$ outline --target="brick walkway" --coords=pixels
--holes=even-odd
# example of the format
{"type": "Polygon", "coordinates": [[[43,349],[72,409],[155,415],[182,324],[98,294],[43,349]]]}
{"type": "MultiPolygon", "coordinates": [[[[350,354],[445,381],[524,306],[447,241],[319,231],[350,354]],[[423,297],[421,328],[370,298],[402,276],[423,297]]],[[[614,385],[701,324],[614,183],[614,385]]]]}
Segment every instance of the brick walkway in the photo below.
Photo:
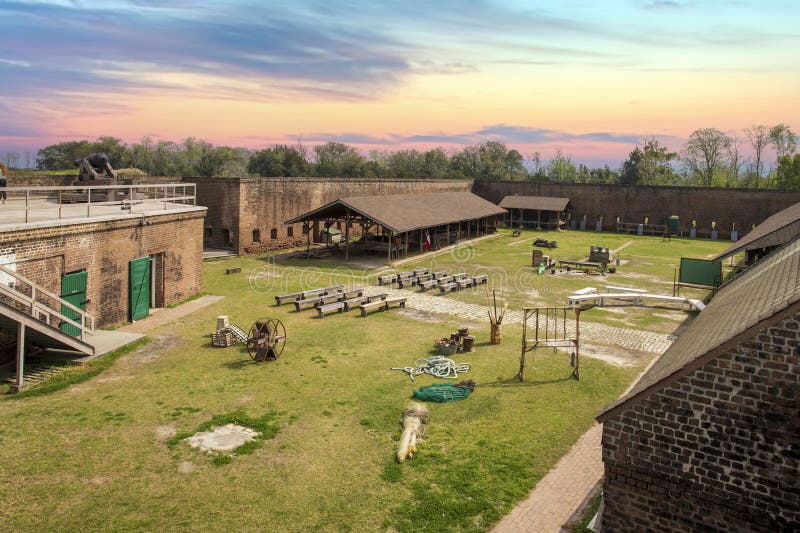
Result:
{"type": "Polygon", "coordinates": [[[559,532],[566,521],[573,516],[592,489],[599,483],[603,475],[603,465],[601,457],[601,444],[602,426],[596,423],[589,431],[585,433],[573,447],[537,485],[528,498],[517,505],[510,514],[503,518],[493,530],[498,533],[513,532],[534,532],[538,533],[559,532]]]}

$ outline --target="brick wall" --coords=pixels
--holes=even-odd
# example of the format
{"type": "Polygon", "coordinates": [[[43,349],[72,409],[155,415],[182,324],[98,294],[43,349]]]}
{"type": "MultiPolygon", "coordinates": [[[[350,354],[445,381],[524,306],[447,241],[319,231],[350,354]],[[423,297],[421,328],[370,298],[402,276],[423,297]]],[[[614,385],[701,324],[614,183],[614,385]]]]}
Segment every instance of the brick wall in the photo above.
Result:
{"type": "Polygon", "coordinates": [[[798,312],[630,408],[606,420],[603,429],[603,459],[605,464],[603,532],[709,530],[788,531],[800,525],[800,360],[800,316],[798,312]]]}
{"type": "Polygon", "coordinates": [[[197,203],[208,207],[205,241],[209,247],[226,247],[226,240],[230,234],[230,246],[241,255],[302,245],[307,241],[301,223],[290,227],[284,225],[284,221],[341,197],[391,194],[466,191],[470,190],[472,182],[464,180],[377,180],[305,178],[184,178],[184,181],[197,183],[197,203]],[[254,239],[254,230],[257,231],[258,243],[254,239]]]}
{"type": "Polygon", "coordinates": [[[697,221],[698,236],[706,237],[710,235],[712,221],[716,221],[720,238],[729,239],[731,224],[735,223],[741,238],[755,224],[759,224],[770,215],[800,201],[800,191],[791,191],[689,187],[625,186],[614,185],[517,182],[490,182],[476,181],[472,192],[498,204],[504,196],[516,194],[522,195],[568,197],[573,208],[573,217],[581,220],[585,214],[590,222],[589,227],[594,228],[594,222],[603,216],[606,228],[613,231],[613,223],[618,215],[623,222],[643,222],[644,217],[648,217],[650,224],[663,224],[666,218],[676,214],[680,219],[680,228],[687,235],[693,219],[697,221]]]}
{"type": "Polygon", "coordinates": [[[88,271],[86,310],[95,317],[97,327],[125,322],[129,319],[128,266],[130,260],[155,254],[163,254],[162,270],[158,273],[163,279],[163,293],[158,286],[156,297],[166,305],[176,303],[200,292],[202,288],[202,232],[204,210],[148,216],[143,226],[139,217],[0,232],[0,250],[5,258],[13,257],[12,266],[21,274],[56,294],[60,293],[60,279],[63,274],[81,270],[88,271]]]}

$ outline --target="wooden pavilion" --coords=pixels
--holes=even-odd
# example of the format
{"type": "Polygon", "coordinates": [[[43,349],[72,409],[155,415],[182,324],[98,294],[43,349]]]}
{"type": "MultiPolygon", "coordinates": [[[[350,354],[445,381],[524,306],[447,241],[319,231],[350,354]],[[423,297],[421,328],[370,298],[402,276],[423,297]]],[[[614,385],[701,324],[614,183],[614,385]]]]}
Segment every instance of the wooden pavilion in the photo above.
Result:
{"type": "Polygon", "coordinates": [[[437,250],[465,239],[470,239],[496,232],[499,218],[507,212],[494,204],[470,192],[386,195],[342,198],[286,221],[286,225],[302,223],[309,249],[313,237],[316,241],[320,223],[327,229],[335,225],[344,227],[344,251],[346,260],[353,254],[384,254],[388,261],[405,257],[409,254],[437,250]],[[357,242],[351,242],[357,236],[357,242]]]}
{"type": "Polygon", "coordinates": [[[557,229],[566,222],[565,213],[572,208],[568,198],[536,196],[527,196],[511,195],[504,197],[499,206],[507,210],[507,215],[505,220],[506,226],[520,227],[538,229],[557,229]]]}

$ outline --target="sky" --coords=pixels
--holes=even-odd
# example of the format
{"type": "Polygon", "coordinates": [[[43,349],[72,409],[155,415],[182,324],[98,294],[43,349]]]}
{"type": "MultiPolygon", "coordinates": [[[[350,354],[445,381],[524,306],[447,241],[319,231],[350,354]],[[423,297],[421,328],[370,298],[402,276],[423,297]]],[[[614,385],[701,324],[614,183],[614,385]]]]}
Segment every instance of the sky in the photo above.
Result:
{"type": "Polygon", "coordinates": [[[55,142],[113,136],[132,144],[147,136],[155,140],[205,139],[211,143],[260,149],[278,143],[345,142],[363,151],[442,148],[453,150],[491,140],[504,142],[528,157],[537,150],[547,160],[558,148],[577,162],[618,165],[644,136],[653,136],[677,151],[694,129],[713,127],[744,138],[743,129],[753,124],[784,124],[800,129],[800,0],[603,0],[564,1],[482,0],[327,0],[190,2],[186,0],[0,1],[0,151],[33,152],[55,142]]]}

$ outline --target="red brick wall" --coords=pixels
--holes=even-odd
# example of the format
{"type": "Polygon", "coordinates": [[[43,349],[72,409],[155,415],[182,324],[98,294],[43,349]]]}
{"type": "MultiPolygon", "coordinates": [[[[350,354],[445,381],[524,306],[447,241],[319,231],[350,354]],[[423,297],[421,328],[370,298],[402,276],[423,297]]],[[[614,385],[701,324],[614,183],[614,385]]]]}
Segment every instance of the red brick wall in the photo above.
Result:
{"type": "Polygon", "coordinates": [[[741,238],[748,232],[753,224],[759,224],[770,215],[800,201],[800,191],[652,186],[622,186],[618,185],[517,182],[491,182],[475,181],[473,192],[497,204],[507,195],[523,195],[569,197],[573,210],[573,217],[580,220],[586,215],[592,229],[600,216],[604,216],[604,227],[613,232],[617,215],[624,222],[643,222],[644,217],[648,217],[650,224],[663,224],[665,219],[673,215],[679,216],[681,230],[688,235],[692,220],[697,220],[698,236],[706,237],[710,235],[712,221],[716,222],[720,238],[729,239],[731,224],[735,223],[741,238]]]}
{"type": "Polygon", "coordinates": [[[60,279],[63,274],[80,270],[88,271],[86,310],[95,317],[97,327],[125,322],[129,319],[128,266],[130,260],[163,252],[164,305],[176,303],[200,292],[202,288],[202,244],[203,210],[146,217],[147,225],[142,225],[140,217],[12,231],[0,232],[0,248],[4,256],[15,255],[17,272],[56,294],[60,293],[60,279]]]}
{"type": "Polygon", "coordinates": [[[708,530],[787,531],[800,525],[800,368],[800,313],[785,320],[626,410],[605,421],[603,431],[603,458],[605,465],[603,531],[675,531],[708,530]]]}
{"type": "Polygon", "coordinates": [[[301,245],[307,242],[300,223],[293,226],[293,236],[289,236],[289,227],[284,225],[284,221],[341,197],[370,195],[459,191],[469,191],[473,182],[462,180],[375,180],[304,178],[185,178],[184,181],[197,183],[197,204],[209,207],[206,222],[206,235],[210,231],[211,237],[205,239],[210,247],[226,247],[224,241],[225,230],[230,231],[234,250],[243,255],[301,245]],[[253,242],[253,230],[258,230],[261,242],[253,242]]]}

